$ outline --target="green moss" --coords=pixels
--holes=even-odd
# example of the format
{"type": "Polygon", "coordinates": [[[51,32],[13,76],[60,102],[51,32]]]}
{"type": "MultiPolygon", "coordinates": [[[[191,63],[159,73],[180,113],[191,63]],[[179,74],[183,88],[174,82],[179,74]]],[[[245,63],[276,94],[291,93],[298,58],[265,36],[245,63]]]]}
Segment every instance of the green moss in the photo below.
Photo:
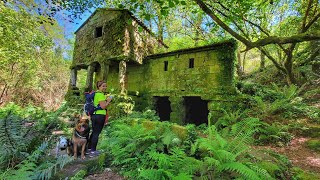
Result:
{"type": "Polygon", "coordinates": [[[269,161],[264,160],[266,161],[261,161],[261,162],[257,164],[260,168],[264,169],[274,178],[276,178],[277,177],[280,172],[281,174],[281,168],[276,164],[269,161]]]}
{"type": "Polygon", "coordinates": [[[71,176],[71,180],[81,180],[87,175],[87,171],[85,170],[82,170],[78,171],[72,178],[71,176]]]}
{"type": "Polygon", "coordinates": [[[318,139],[313,139],[308,141],[307,140],[306,144],[310,149],[320,152],[320,140],[318,139]]]}
{"type": "Polygon", "coordinates": [[[169,126],[173,133],[177,135],[178,138],[182,140],[186,140],[188,137],[188,129],[186,127],[177,125],[175,124],[167,124],[166,122],[152,121],[145,120],[141,122],[142,121],[133,120],[132,123],[133,126],[137,125],[138,123],[142,123],[143,127],[147,129],[148,130],[153,130],[158,127],[162,127],[158,130],[161,131],[163,133],[165,131],[165,127],[169,126]]]}
{"type": "Polygon", "coordinates": [[[294,178],[298,180],[314,180],[319,179],[319,175],[305,171],[302,170],[302,169],[295,167],[293,168],[292,169],[292,170],[294,174],[294,178]]]}
{"type": "Polygon", "coordinates": [[[302,129],[302,135],[314,138],[316,138],[320,137],[320,125],[307,125],[307,128],[302,129]]]}
{"type": "Polygon", "coordinates": [[[176,134],[181,140],[186,140],[186,139],[188,136],[188,131],[185,127],[177,125],[172,125],[172,132],[176,134]]]}

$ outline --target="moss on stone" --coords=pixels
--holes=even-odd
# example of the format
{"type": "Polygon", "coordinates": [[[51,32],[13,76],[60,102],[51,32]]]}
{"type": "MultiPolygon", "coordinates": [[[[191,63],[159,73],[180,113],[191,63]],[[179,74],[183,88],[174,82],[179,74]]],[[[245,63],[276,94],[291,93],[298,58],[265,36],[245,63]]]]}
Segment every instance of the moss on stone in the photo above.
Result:
{"type": "MultiPolygon", "coordinates": [[[[221,116],[220,108],[232,108],[232,103],[236,102],[236,98],[237,94],[234,82],[234,76],[237,42],[233,39],[228,40],[204,46],[178,50],[170,52],[148,55],[154,51],[155,38],[151,38],[150,32],[126,11],[99,9],[79,29],[76,33],[76,39],[73,62],[71,67],[77,69],[94,64],[96,64],[94,82],[103,79],[107,79],[108,85],[116,93],[125,88],[127,92],[143,92],[143,96],[135,96],[136,104],[136,110],[142,110],[153,106],[152,100],[153,96],[166,96],[170,97],[171,107],[170,121],[178,124],[182,124],[185,116],[183,101],[183,97],[197,96],[206,101],[217,101],[211,104],[219,104],[219,107],[210,107],[209,110],[214,118],[221,116]],[[96,27],[102,27],[103,32],[101,37],[94,37],[96,27]],[[124,62],[122,66],[124,68],[119,68],[119,61],[124,62]],[[138,31],[139,26],[143,26],[142,31],[138,31]],[[166,61],[168,68],[163,67],[166,61]]],[[[74,101],[75,99],[68,95],[68,100],[74,101]]]]}

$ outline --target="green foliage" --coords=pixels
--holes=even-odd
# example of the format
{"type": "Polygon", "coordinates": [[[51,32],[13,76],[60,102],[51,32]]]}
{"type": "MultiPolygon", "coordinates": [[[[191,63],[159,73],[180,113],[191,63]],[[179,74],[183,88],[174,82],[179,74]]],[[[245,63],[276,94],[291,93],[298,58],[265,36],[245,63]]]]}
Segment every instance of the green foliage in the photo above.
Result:
{"type": "Polygon", "coordinates": [[[100,147],[106,149],[112,157],[112,164],[120,169],[125,176],[135,179],[181,179],[179,178],[191,179],[198,175],[204,178],[224,178],[229,177],[251,179],[262,179],[266,177],[270,177],[266,170],[260,168],[251,163],[249,159],[245,158],[248,153],[249,145],[253,140],[253,136],[260,128],[263,124],[258,119],[252,118],[247,118],[239,122],[234,121],[230,124],[224,124],[227,126],[221,126],[219,132],[214,126],[210,126],[203,137],[199,139],[195,126],[187,126],[188,136],[183,143],[171,130],[171,122],[159,123],[151,128],[146,129],[143,122],[130,120],[130,115],[128,117],[112,122],[107,130],[108,135],[100,147]]]}
{"type": "Polygon", "coordinates": [[[28,127],[26,128],[22,118],[19,117],[15,115],[10,112],[8,112],[7,116],[4,117],[0,119],[0,141],[2,145],[1,148],[2,153],[1,154],[1,168],[2,170],[8,167],[11,167],[16,165],[16,163],[28,156],[28,147],[35,137],[30,135],[36,132],[31,128],[33,127],[28,127]]]}
{"type": "Polygon", "coordinates": [[[43,144],[25,159],[14,167],[12,168],[7,168],[5,172],[3,172],[0,176],[1,179],[50,179],[54,173],[56,173],[58,168],[58,166],[61,170],[65,165],[73,160],[71,157],[65,156],[60,156],[58,159],[50,161],[51,160],[46,159],[46,161],[42,161],[40,158],[44,156],[48,149],[48,144],[49,143],[45,142],[43,144]]]}
{"type": "Polygon", "coordinates": [[[259,144],[270,144],[268,143],[274,144],[278,146],[283,146],[288,145],[293,138],[294,136],[290,133],[288,132],[290,127],[276,122],[270,125],[268,124],[264,124],[266,125],[265,127],[261,129],[260,133],[257,135],[258,137],[255,141],[259,144]]]}
{"type": "Polygon", "coordinates": [[[141,120],[158,121],[160,120],[159,116],[156,115],[156,111],[154,110],[146,109],[146,110],[142,112],[136,111],[132,111],[132,113],[127,115],[127,116],[120,118],[123,120],[129,120],[129,121],[133,119],[140,121],[141,120]]]}
{"type": "Polygon", "coordinates": [[[117,119],[132,113],[133,111],[134,105],[135,103],[130,96],[121,94],[116,94],[112,100],[109,106],[108,105],[108,110],[110,117],[114,118],[112,119],[117,119]]]}
{"type": "Polygon", "coordinates": [[[209,173],[209,176],[213,178],[225,178],[229,176],[236,178],[252,179],[256,179],[271,178],[267,171],[258,167],[247,161],[244,157],[249,147],[247,143],[253,140],[254,129],[256,125],[249,126],[251,123],[257,121],[252,119],[232,126],[235,126],[234,130],[229,131],[233,134],[224,137],[218,132],[215,126],[210,126],[208,129],[208,138],[199,138],[196,142],[192,149],[194,153],[201,153],[201,156],[203,156],[204,162],[208,168],[206,173],[209,173]],[[225,172],[233,172],[233,173],[226,175],[225,172]]]}
{"type": "Polygon", "coordinates": [[[306,116],[311,119],[314,120],[318,119],[319,113],[318,109],[308,105],[305,103],[303,98],[299,96],[302,92],[304,90],[304,86],[300,87],[300,88],[294,85],[286,86],[281,87],[273,83],[271,87],[261,85],[256,83],[254,84],[248,84],[244,83],[244,84],[239,85],[239,90],[243,93],[251,96],[247,96],[249,103],[249,108],[251,105],[251,109],[248,114],[264,119],[268,119],[269,116],[280,115],[285,118],[290,119],[296,119],[303,116],[306,116]]]}
{"type": "Polygon", "coordinates": [[[314,150],[318,152],[320,152],[320,141],[316,139],[312,139],[312,140],[307,141],[306,144],[309,148],[314,150]]]}
{"type": "Polygon", "coordinates": [[[0,169],[3,170],[7,168],[11,168],[15,166],[23,160],[33,152],[37,146],[41,144],[45,138],[50,137],[52,128],[63,128],[63,123],[58,120],[58,116],[64,111],[66,107],[62,106],[59,110],[50,113],[42,111],[42,109],[29,106],[29,107],[24,109],[14,104],[9,104],[0,110],[0,142],[4,145],[0,147],[2,152],[0,156],[1,161],[0,164],[0,169]]]}
{"type": "Polygon", "coordinates": [[[0,99],[1,103],[6,103],[11,101],[24,106],[30,104],[39,106],[43,106],[48,109],[56,109],[60,104],[63,99],[64,93],[67,87],[68,82],[64,80],[68,78],[68,67],[69,62],[63,60],[62,52],[54,50],[53,36],[57,37],[61,30],[57,27],[51,26],[59,33],[54,33],[48,30],[52,28],[45,23],[39,24],[41,17],[34,14],[27,10],[25,10],[26,6],[12,4],[1,2],[0,7],[0,56],[1,61],[0,66],[0,99]],[[45,105],[42,101],[46,101],[45,105]]]}
{"type": "Polygon", "coordinates": [[[76,175],[72,177],[71,180],[82,180],[87,173],[85,170],[81,170],[79,171],[75,174],[76,175]]]}
{"type": "Polygon", "coordinates": [[[293,168],[293,172],[294,176],[293,174],[294,179],[299,180],[312,180],[317,179],[320,177],[316,174],[308,172],[296,167],[293,168]]]}

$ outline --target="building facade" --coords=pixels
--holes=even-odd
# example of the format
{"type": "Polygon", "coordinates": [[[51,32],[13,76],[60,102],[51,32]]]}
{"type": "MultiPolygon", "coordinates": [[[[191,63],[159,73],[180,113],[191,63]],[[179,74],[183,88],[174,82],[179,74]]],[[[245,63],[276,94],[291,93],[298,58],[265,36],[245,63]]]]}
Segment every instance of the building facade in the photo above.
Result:
{"type": "Polygon", "coordinates": [[[208,123],[208,116],[214,121],[215,118],[221,115],[221,109],[229,107],[234,103],[236,95],[234,83],[234,69],[236,42],[232,40],[216,43],[210,45],[155,54],[154,51],[157,48],[166,48],[165,44],[154,37],[149,29],[137,19],[128,10],[106,9],[99,9],[75,32],[76,38],[73,61],[71,67],[71,78],[70,82],[69,95],[78,96],[82,93],[77,87],[77,72],[82,69],[87,70],[86,86],[85,91],[91,90],[95,81],[100,80],[104,80],[108,83],[108,87],[114,89],[120,93],[125,93],[135,96],[139,99],[139,96],[146,95],[148,101],[152,102],[152,106],[157,112],[161,120],[167,120],[181,124],[192,123],[198,125],[204,123],[208,123]]]}

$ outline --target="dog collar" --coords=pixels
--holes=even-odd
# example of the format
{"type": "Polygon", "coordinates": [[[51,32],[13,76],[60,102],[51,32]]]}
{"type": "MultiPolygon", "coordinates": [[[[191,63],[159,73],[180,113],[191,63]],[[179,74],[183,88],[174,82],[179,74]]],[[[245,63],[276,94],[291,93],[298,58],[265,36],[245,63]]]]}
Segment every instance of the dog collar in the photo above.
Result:
{"type": "Polygon", "coordinates": [[[86,139],[86,137],[81,136],[76,130],[75,133],[78,137],[82,139],[86,139]]]}

